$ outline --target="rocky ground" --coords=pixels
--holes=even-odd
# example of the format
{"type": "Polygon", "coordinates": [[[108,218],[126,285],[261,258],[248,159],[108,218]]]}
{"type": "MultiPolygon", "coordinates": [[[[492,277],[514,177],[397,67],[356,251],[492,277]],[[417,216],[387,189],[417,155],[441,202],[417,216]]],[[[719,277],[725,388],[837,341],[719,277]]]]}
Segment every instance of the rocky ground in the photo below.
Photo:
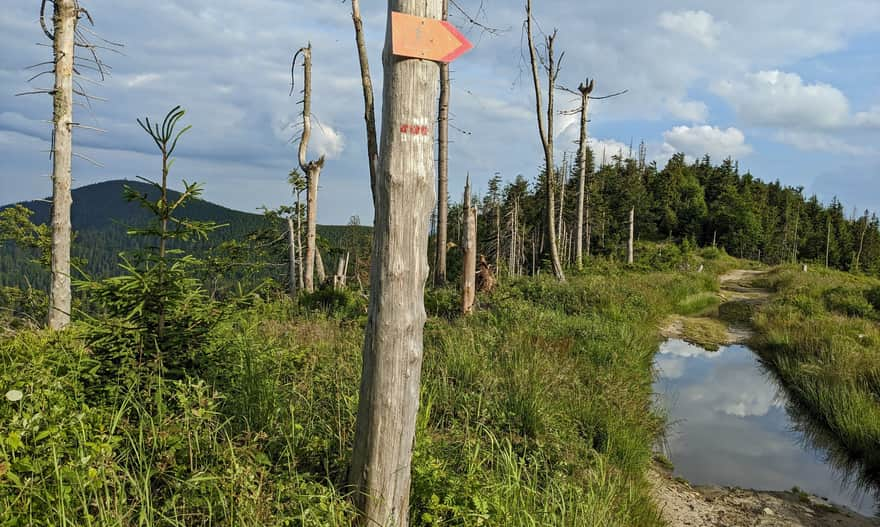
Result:
{"type": "Polygon", "coordinates": [[[670,526],[708,527],[880,527],[880,519],[864,517],[852,511],[832,504],[823,499],[800,492],[774,492],[711,486],[693,487],[682,480],[674,478],[663,469],[656,468],[649,476],[654,487],[656,496],[664,518],[670,526]]]}

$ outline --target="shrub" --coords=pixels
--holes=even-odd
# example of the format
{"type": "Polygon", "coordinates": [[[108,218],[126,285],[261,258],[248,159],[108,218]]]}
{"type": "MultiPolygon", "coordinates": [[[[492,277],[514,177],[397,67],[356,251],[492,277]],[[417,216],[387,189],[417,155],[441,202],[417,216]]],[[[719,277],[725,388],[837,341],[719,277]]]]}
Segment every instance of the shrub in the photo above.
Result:
{"type": "Polygon", "coordinates": [[[461,293],[456,289],[449,286],[444,288],[433,288],[425,290],[425,308],[428,316],[432,316],[449,319],[453,319],[460,315],[461,311],[461,293]]]}
{"type": "Polygon", "coordinates": [[[337,289],[329,287],[319,289],[312,293],[308,293],[302,296],[299,303],[306,309],[314,311],[321,311],[331,316],[346,318],[357,318],[362,315],[366,314],[367,304],[367,299],[347,289],[337,289]]]}
{"type": "Polygon", "coordinates": [[[872,305],[859,290],[841,286],[828,290],[823,293],[823,299],[828,309],[835,312],[848,316],[859,317],[870,317],[874,315],[874,308],[872,305]]]}
{"type": "Polygon", "coordinates": [[[876,286],[872,288],[865,292],[865,296],[867,300],[873,307],[876,311],[880,312],[880,286],[876,286]]]}

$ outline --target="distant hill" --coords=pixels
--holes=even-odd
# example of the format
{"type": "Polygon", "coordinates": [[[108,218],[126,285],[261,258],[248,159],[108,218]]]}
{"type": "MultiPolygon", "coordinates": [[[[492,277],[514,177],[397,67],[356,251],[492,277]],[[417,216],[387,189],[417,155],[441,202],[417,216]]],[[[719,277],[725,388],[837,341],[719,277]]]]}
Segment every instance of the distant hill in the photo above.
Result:
{"type": "MultiPolygon", "coordinates": [[[[155,201],[160,195],[154,187],[140,181],[114,180],[81,187],[73,190],[72,224],[76,237],[73,249],[74,256],[87,260],[86,271],[97,278],[118,274],[118,253],[138,249],[152,242],[146,238],[128,236],[127,229],[144,226],[151,216],[136,203],[126,202],[123,191],[125,185],[155,201]]],[[[194,200],[185,207],[181,215],[193,220],[215,222],[226,225],[211,234],[208,242],[193,243],[187,249],[198,254],[208,248],[233,239],[240,240],[257,231],[274,227],[263,215],[237,211],[203,200],[194,200]]],[[[0,286],[8,286],[45,288],[48,283],[47,272],[29,261],[33,255],[10,244],[0,245],[0,286]]],[[[18,203],[34,212],[31,220],[38,224],[50,223],[51,205],[49,198],[18,203]]],[[[351,227],[335,226],[318,226],[318,234],[332,246],[341,240],[346,232],[351,232],[351,227]]],[[[356,231],[361,240],[371,232],[370,227],[359,227],[356,231]]],[[[169,199],[175,199],[181,195],[178,191],[169,190],[169,199]]],[[[0,210],[14,205],[0,206],[0,210]]]]}

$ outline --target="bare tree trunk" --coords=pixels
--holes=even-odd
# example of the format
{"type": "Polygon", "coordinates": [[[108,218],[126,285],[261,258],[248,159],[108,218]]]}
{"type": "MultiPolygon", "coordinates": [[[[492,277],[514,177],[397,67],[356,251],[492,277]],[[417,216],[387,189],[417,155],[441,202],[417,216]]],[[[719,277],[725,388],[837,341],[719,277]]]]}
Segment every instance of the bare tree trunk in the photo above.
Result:
{"type": "Polygon", "coordinates": [[[318,285],[326,283],[326,269],[319,248],[315,246],[314,254],[315,256],[314,260],[315,266],[315,273],[317,276],[318,281],[318,285]]]}
{"type": "Polygon", "coordinates": [[[635,209],[636,208],[632,207],[629,214],[629,233],[627,251],[627,263],[631,265],[634,263],[634,235],[635,213],[635,209]]]}
{"type": "Polygon", "coordinates": [[[476,245],[477,225],[476,208],[472,206],[470,182],[468,177],[465,189],[463,208],[463,212],[465,216],[465,223],[464,234],[462,242],[463,254],[462,287],[462,314],[467,315],[471,314],[474,308],[476,287],[476,268],[477,254],[476,245]]]}
{"type": "Polygon", "coordinates": [[[288,226],[289,248],[289,278],[290,282],[289,287],[289,291],[291,298],[295,300],[297,295],[297,270],[296,231],[292,216],[288,216],[287,221],[288,226]]]}
{"type": "Polygon", "coordinates": [[[411,462],[419,400],[425,314],[424,289],[429,270],[427,258],[428,222],[434,203],[434,153],[431,123],[435,122],[440,69],[435,62],[392,56],[390,11],[436,19],[440,17],[442,2],[438,0],[388,0],[389,15],[383,60],[385,68],[380,166],[374,194],[376,214],[373,238],[370,300],[363,352],[363,364],[355,438],[349,480],[356,492],[353,499],[362,516],[360,525],[405,527],[408,523],[411,462]],[[426,135],[401,133],[411,125],[427,131],[426,135]]]}
{"type": "Polygon", "coordinates": [[[518,200],[515,199],[514,201],[511,219],[511,241],[508,265],[508,272],[511,277],[516,276],[518,243],[518,200]]]}
{"type": "Polygon", "coordinates": [[[542,113],[542,99],[540,79],[538,71],[538,59],[533,37],[532,26],[531,0],[527,0],[526,6],[527,24],[527,32],[534,89],[536,100],[536,115],[538,123],[538,129],[544,150],[546,170],[545,187],[546,195],[545,214],[547,222],[547,236],[549,244],[550,256],[554,274],[559,281],[565,281],[565,276],[560,261],[556,243],[555,220],[554,216],[555,206],[553,183],[555,179],[553,148],[554,95],[557,70],[553,54],[553,45],[555,38],[555,33],[547,38],[548,105],[546,128],[542,113]]]}
{"type": "MultiPolygon", "coordinates": [[[[586,178],[587,174],[588,130],[588,115],[590,96],[594,87],[594,81],[588,81],[584,84],[580,84],[579,89],[582,96],[580,118],[579,157],[579,179],[578,210],[576,251],[575,258],[578,269],[583,269],[583,246],[585,211],[586,178]]],[[[587,222],[589,222],[589,211],[587,211],[587,222]]],[[[589,227],[587,227],[587,235],[589,238],[589,227]]],[[[589,256],[589,239],[587,244],[589,256]]]]}
{"type": "Polygon", "coordinates": [[[353,25],[354,25],[363,92],[365,111],[364,117],[366,126],[367,144],[371,189],[374,199],[377,191],[376,186],[378,166],[378,147],[376,125],[374,95],[368,56],[359,6],[359,0],[351,0],[353,25]]]}
{"type": "Polygon", "coordinates": [[[72,196],[71,192],[72,178],[71,169],[72,151],[73,103],[73,76],[76,26],[78,13],[76,0],[54,0],[54,32],[53,53],[55,62],[53,100],[53,140],[52,155],[53,167],[52,178],[53,182],[51,272],[52,278],[49,296],[48,327],[53,330],[61,330],[69,324],[72,309],[70,256],[72,231],[71,220],[72,196]]]}
{"type": "Polygon", "coordinates": [[[831,219],[830,214],[827,221],[826,251],[825,258],[825,267],[827,268],[829,267],[830,253],[831,229],[831,219]]]}
{"type": "Polygon", "coordinates": [[[495,273],[497,276],[500,272],[501,252],[501,207],[500,202],[496,201],[495,205],[496,205],[495,215],[496,221],[496,244],[495,273]]]}
{"type": "Polygon", "coordinates": [[[864,226],[860,238],[859,249],[855,256],[854,269],[856,272],[860,272],[860,260],[864,245],[864,241],[869,224],[868,212],[866,211],[864,218],[864,226]]]}
{"type": "MultiPolygon", "coordinates": [[[[449,129],[450,79],[449,64],[440,64],[440,89],[438,113],[438,175],[437,179],[438,189],[438,227],[436,239],[437,261],[435,272],[435,284],[441,286],[447,281],[448,207],[448,133],[449,129]]],[[[448,20],[448,0],[442,0],[442,20],[448,20]]]]}
{"type": "Polygon", "coordinates": [[[568,174],[567,159],[567,153],[564,152],[564,156],[562,168],[562,173],[559,178],[560,184],[559,209],[559,213],[557,225],[558,225],[558,243],[564,246],[565,234],[564,212],[565,206],[565,199],[567,178],[568,174]]]}
{"type": "Polygon", "coordinates": [[[300,290],[305,290],[304,273],[304,261],[302,237],[302,219],[300,194],[298,191],[297,196],[297,270],[298,286],[300,290]]]}
{"type": "Polygon", "coordinates": [[[315,291],[314,276],[316,241],[317,197],[320,174],[325,161],[323,155],[316,161],[307,161],[307,151],[311,133],[311,43],[297,52],[303,54],[304,83],[303,94],[303,129],[299,149],[299,164],[307,179],[307,227],[305,265],[305,289],[310,293],[315,291]]]}

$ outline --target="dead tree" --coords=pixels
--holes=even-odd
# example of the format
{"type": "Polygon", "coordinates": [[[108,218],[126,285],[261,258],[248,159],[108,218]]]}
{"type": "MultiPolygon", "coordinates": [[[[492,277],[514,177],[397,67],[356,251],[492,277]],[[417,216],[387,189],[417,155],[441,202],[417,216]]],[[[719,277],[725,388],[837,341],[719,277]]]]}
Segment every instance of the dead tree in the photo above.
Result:
{"type": "Polygon", "coordinates": [[[39,18],[43,32],[53,43],[53,60],[36,66],[52,64],[52,69],[33,75],[29,82],[46,75],[54,75],[54,86],[50,89],[38,89],[17,95],[50,94],[53,98],[53,128],[51,154],[52,164],[53,197],[51,213],[51,250],[50,261],[51,277],[47,323],[52,330],[60,330],[69,324],[71,309],[71,271],[70,258],[72,231],[71,219],[72,197],[72,157],[78,157],[97,165],[95,161],[72,151],[72,131],[76,126],[102,132],[96,128],[84,126],[73,120],[74,95],[83,98],[86,104],[99,99],[86,93],[80,80],[87,80],[80,73],[83,69],[94,71],[102,81],[110,68],[98,58],[98,49],[114,51],[122,45],[102,39],[103,45],[94,45],[79,26],[79,20],[84,19],[93,26],[91,15],[74,0],[52,0],[53,10],[51,31],[46,21],[46,5],[50,0],[41,0],[39,18]],[[76,49],[86,50],[84,56],[77,56],[76,49]]]}
{"type": "Polygon", "coordinates": [[[553,185],[555,180],[554,157],[554,99],[555,85],[559,70],[558,64],[555,59],[553,46],[556,36],[556,32],[546,37],[546,58],[544,62],[548,80],[548,101],[546,121],[542,115],[543,109],[540,76],[538,70],[538,58],[532,31],[532,21],[531,0],[527,0],[526,7],[526,26],[535,97],[538,130],[544,151],[546,172],[545,183],[546,198],[545,209],[546,228],[551,262],[554,274],[559,281],[565,281],[565,276],[560,260],[556,240],[555,217],[555,199],[553,185]]]}
{"type": "Polygon", "coordinates": [[[508,273],[511,278],[517,275],[518,250],[519,242],[519,236],[518,225],[519,221],[518,216],[518,199],[514,199],[513,207],[511,212],[510,229],[510,248],[508,264],[508,273]]]}
{"type": "MultiPolygon", "coordinates": [[[[589,108],[590,96],[594,88],[594,81],[587,79],[586,83],[580,84],[578,88],[581,95],[579,153],[579,181],[578,208],[576,251],[575,257],[578,269],[583,269],[583,246],[585,215],[585,204],[586,206],[586,221],[589,222],[590,210],[586,195],[586,187],[587,169],[589,108]]],[[[587,227],[587,236],[590,236],[589,227],[587,227]]],[[[589,240],[588,243],[588,257],[589,255],[589,240]]]]}
{"type": "MultiPolygon", "coordinates": [[[[440,68],[436,62],[393,56],[389,15],[383,61],[385,74],[383,91],[381,153],[373,189],[375,216],[373,235],[370,298],[363,353],[363,366],[353,452],[349,477],[355,505],[361,516],[360,525],[408,526],[411,462],[419,401],[425,315],[424,288],[429,271],[427,258],[428,224],[434,201],[434,160],[433,125],[436,115],[440,68]]],[[[388,0],[388,10],[437,20],[442,12],[442,0],[388,0]]]]}
{"type": "Polygon", "coordinates": [[[476,278],[476,286],[478,293],[487,294],[492,292],[497,284],[497,281],[484,255],[481,255],[476,278]]]}
{"type": "Polygon", "coordinates": [[[634,236],[635,214],[635,208],[634,206],[630,209],[629,216],[629,220],[628,224],[629,228],[629,232],[627,248],[627,263],[631,265],[634,263],[634,236]]]}
{"type": "Polygon", "coordinates": [[[352,10],[352,17],[355,33],[355,37],[361,75],[365,111],[364,116],[366,128],[368,160],[372,193],[375,200],[376,194],[376,186],[378,166],[378,148],[374,93],[370,70],[367,48],[366,47],[362,20],[359,7],[359,0],[351,0],[352,10]]]}
{"type": "Polygon", "coordinates": [[[860,261],[864,246],[864,242],[865,238],[869,225],[869,212],[866,210],[863,217],[864,223],[860,238],[858,250],[854,255],[854,259],[853,270],[856,272],[860,272],[860,261]]]}
{"type": "MultiPolygon", "coordinates": [[[[437,203],[438,226],[436,237],[436,261],[434,281],[436,285],[441,286],[446,282],[447,276],[448,209],[448,153],[449,111],[451,86],[449,64],[440,64],[440,89],[438,109],[438,150],[437,173],[437,203]]],[[[442,0],[442,19],[447,21],[449,4],[448,0],[442,0]]]]}
{"type": "Polygon", "coordinates": [[[299,146],[298,157],[300,167],[306,177],[307,185],[307,213],[306,217],[307,227],[304,277],[306,291],[311,293],[315,290],[314,279],[315,272],[317,201],[317,197],[320,174],[325,162],[325,156],[321,156],[315,161],[307,161],[307,153],[311,132],[311,78],[312,72],[311,43],[306,47],[299,49],[294,56],[293,65],[295,66],[298,54],[303,56],[304,83],[303,91],[302,132],[299,146]]]}
{"type": "Polygon", "coordinates": [[[72,199],[71,186],[73,107],[73,77],[75,50],[75,39],[79,10],[76,0],[54,0],[54,31],[50,36],[53,40],[54,69],[55,78],[53,94],[53,113],[52,170],[53,190],[52,217],[51,284],[49,294],[48,326],[55,331],[69,325],[72,305],[71,294],[70,256],[72,231],[71,218],[72,199]]]}
{"type": "Polygon", "coordinates": [[[320,285],[325,283],[327,279],[326,270],[321,254],[320,250],[316,244],[314,254],[315,254],[314,263],[314,269],[317,279],[317,283],[320,285]]]}
{"type": "Polygon", "coordinates": [[[464,230],[462,239],[463,259],[462,282],[462,315],[472,314],[474,307],[476,290],[477,236],[477,212],[471,201],[471,190],[469,177],[466,183],[462,212],[464,216],[464,230]]]}

